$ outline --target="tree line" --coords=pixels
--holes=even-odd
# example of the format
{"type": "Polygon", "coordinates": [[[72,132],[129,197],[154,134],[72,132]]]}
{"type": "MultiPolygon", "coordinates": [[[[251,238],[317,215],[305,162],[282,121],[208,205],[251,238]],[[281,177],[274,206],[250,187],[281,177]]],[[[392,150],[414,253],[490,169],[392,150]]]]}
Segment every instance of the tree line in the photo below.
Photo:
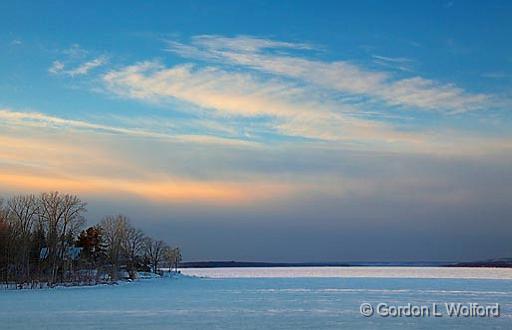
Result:
{"type": "Polygon", "coordinates": [[[5,200],[0,199],[0,279],[5,287],[32,287],[54,286],[61,283],[81,284],[86,283],[91,284],[116,281],[121,277],[135,279],[140,271],[159,273],[161,267],[177,268],[181,258],[180,248],[172,248],[163,241],[150,238],[139,229],[132,226],[128,218],[123,215],[106,216],[99,224],[85,229],[86,220],[84,216],[86,205],[78,196],[56,192],[46,192],[39,195],[32,194],[18,195],[5,200]]]}

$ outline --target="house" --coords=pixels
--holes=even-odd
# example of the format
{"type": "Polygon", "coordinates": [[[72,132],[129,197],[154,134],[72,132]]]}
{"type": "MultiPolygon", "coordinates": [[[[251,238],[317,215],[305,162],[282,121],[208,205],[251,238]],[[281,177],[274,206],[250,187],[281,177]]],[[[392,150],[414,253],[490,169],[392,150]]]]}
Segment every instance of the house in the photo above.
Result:
{"type": "MultiPolygon", "coordinates": [[[[79,259],[82,251],[84,249],[81,247],[67,247],[64,253],[64,260],[70,261],[74,261],[79,259]]],[[[49,256],[49,249],[46,247],[42,248],[41,247],[39,258],[40,260],[44,260],[48,258],[49,256]]]]}

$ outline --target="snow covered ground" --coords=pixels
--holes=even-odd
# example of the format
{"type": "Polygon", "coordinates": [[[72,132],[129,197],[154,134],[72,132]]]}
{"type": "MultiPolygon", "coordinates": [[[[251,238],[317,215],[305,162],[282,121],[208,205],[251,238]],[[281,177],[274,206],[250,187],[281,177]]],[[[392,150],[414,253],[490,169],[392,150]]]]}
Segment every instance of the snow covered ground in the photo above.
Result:
{"type": "Polygon", "coordinates": [[[233,267],[227,267],[225,268],[187,268],[180,271],[184,274],[203,277],[220,278],[247,278],[312,277],[368,277],[391,278],[437,278],[480,279],[505,279],[512,280],[512,268],[487,268],[453,267],[291,267],[270,267],[266,268],[246,267],[241,268],[233,267]]]}
{"type": "MultiPolygon", "coordinates": [[[[425,270],[411,269],[404,277],[404,269],[395,269],[395,273],[403,276],[374,277],[376,272],[381,276],[383,270],[367,269],[368,278],[360,274],[346,277],[332,270],[312,268],[307,270],[289,268],[288,272],[274,269],[183,270],[184,273],[211,277],[183,277],[146,279],[114,286],[81,287],[34,290],[0,290],[0,329],[220,329],[298,329],[385,328],[394,329],[398,327],[411,328],[512,328],[512,278],[500,272],[497,280],[496,270],[477,271],[480,278],[468,275],[471,270],[452,269],[450,278],[424,278],[425,270]],[[382,302],[393,304],[426,304],[450,302],[489,304],[499,303],[501,307],[501,316],[497,318],[408,318],[362,317],[359,308],[364,301],[375,305],[382,302]],[[271,276],[267,274],[278,271],[277,276],[271,276]],[[259,278],[255,273],[268,275],[259,278]],[[490,279],[483,279],[485,272],[490,279]]],[[[432,275],[437,270],[433,269],[427,273],[432,275]]]]}

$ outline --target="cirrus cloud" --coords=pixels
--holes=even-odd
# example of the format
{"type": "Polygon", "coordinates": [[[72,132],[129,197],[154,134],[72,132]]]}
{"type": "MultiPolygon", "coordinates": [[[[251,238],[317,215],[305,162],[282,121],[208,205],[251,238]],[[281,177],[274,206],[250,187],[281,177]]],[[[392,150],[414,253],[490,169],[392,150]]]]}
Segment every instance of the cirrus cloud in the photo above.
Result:
{"type": "Polygon", "coordinates": [[[299,55],[268,52],[268,50],[304,49],[308,50],[313,48],[304,44],[286,43],[270,40],[245,36],[230,38],[212,35],[194,36],[188,44],[172,41],[168,43],[168,51],[190,58],[221,62],[229,65],[246,67],[267,73],[300,80],[343,93],[360,95],[381,100],[395,106],[411,107],[419,109],[445,111],[454,113],[482,109],[492,103],[492,96],[481,93],[470,93],[461,88],[449,83],[444,83],[418,76],[400,79],[395,78],[389,72],[381,71],[372,71],[346,60],[329,62],[316,60],[299,55]]]}

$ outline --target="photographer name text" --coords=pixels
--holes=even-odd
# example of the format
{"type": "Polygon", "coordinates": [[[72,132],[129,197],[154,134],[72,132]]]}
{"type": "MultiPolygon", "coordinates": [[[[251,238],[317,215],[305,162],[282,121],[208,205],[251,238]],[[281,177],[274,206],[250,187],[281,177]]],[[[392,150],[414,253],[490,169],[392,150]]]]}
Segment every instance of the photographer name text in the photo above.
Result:
{"type": "Polygon", "coordinates": [[[385,303],[369,304],[371,303],[362,303],[360,306],[360,313],[366,317],[376,316],[385,317],[490,317],[500,317],[500,306],[497,302],[496,304],[484,305],[476,303],[463,303],[447,302],[445,303],[434,303],[427,305],[421,305],[408,303],[404,305],[397,305],[385,303]]]}

